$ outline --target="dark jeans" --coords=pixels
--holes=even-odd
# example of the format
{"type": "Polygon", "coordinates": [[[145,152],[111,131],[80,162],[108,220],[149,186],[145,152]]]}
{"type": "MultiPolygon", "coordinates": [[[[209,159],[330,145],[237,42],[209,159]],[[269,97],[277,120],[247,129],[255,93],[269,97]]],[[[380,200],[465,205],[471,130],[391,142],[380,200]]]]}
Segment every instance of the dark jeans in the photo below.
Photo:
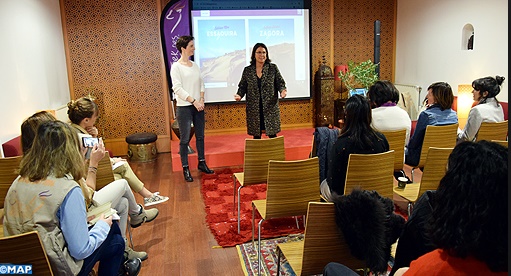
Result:
{"type": "Polygon", "coordinates": [[[196,139],[196,145],[198,156],[199,161],[205,161],[204,144],[205,116],[203,111],[199,112],[193,105],[191,106],[178,106],[177,109],[176,115],[179,127],[180,137],[180,152],[181,162],[183,167],[188,167],[188,147],[190,140],[190,136],[191,124],[193,123],[196,139]]]}
{"type": "Polygon", "coordinates": [[[108,276],[117,275],[120,267],[124,259],[125,242],[117,222],[113,222],[107,237],[100,247],[95,250],[92,254],[83,261],[83,265],[78,275],[80,276],[84,275],[84,276],[88,275],[98,261],[100,262],[98,270],[98,276],[108,276]]]}
{"type": "Polygon", "coordinates": [[[323,273],[323,276],[356,276],[360,275],[358,273],[343,265],[339,263],[331,262],[325,266],[323,273]]]}

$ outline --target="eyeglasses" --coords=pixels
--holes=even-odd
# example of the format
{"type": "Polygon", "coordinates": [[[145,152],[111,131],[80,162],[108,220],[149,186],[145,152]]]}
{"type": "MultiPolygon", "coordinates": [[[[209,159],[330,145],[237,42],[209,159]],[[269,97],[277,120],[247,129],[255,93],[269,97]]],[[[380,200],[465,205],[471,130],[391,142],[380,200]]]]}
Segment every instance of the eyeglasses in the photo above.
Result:
{"type": "Polygon", "coordinates": [[[259,54],[265,55],[266,53],[267,52],[262,52],[258,51],[254,53],[259,54]]]}

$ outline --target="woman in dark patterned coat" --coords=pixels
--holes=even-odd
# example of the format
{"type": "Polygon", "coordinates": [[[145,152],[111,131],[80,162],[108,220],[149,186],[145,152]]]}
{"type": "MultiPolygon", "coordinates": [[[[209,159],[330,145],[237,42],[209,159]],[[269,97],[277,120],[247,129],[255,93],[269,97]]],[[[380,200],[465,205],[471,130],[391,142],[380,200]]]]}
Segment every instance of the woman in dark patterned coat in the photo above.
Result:
{"type": "Polygon", "coordinates": [[[245,67],[240,81],[238,85],[238,90],[234,97],[235,101],[240,101],[246,94],[246,109],[247,133],[257,139],[261,139],[262,130],[265,130],[266,135],[271,138],[276,137],[278,132],[280,132],[280,113],[278,96],[285,98],[287,94],[286,84],[278,69],[276,64],[271,63],[266,45],[262,43],[256,43],[252,51],[251,60],[250,65],[245,67]]]}

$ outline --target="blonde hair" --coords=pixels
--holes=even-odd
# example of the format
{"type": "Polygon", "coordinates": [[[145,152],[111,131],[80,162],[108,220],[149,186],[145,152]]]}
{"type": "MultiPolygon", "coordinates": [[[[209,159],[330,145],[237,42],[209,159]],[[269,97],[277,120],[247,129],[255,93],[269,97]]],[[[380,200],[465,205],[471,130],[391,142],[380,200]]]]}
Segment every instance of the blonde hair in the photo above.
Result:
{"type": "Polygon", "coordinates": [[[61,178],[68,174],[72,176],[75,181],[77,181],[84,177],[85,172],[84,167],[84,159],[82,155],[77,133],[66,123],[59,121],[49,121],[41,123],[38,128],[31,148],[27,153],[23,155],[20,166],[20,176],[27,178],[32,182],[43,180],[52,175],[57,178],[61,178]]]}
{"type": "Polygon", "coordinates": [[[70,101],[67,105],[68,109],[67,113],[69,118],[71,122],[78,125],[86,118],[91,118],[95,114],[99,114],[99,110],[97,105],[94,101],[94,98],[91,96],[85,96],[87,97],[82,97],[76,100],[70,101]]]}

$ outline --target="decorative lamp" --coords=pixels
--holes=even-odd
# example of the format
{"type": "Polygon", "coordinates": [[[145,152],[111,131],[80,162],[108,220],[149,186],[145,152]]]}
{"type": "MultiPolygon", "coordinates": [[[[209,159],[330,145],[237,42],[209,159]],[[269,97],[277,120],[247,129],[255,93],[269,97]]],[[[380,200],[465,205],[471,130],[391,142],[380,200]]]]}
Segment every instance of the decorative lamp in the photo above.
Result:
{"type": "Polygon", "coordinates": [[[468,117],[469,112],[472,107],[474,101],[473,100],[472,90],[473,91],[472,85],[468,84],[459,84],[458,87],[457,106],[456,106],[458,118],[459,126],[462,130],[466,124],[468,117]]]}
{"type": "Polygon", "coordinates": [[[348,66],[346,65],[336,65],[334,69],[334,76],[336,81],[340,81],[341,79],[339,77],[339,72],[343,71],[341,72],[345,73],[348,69],[348,66]]]}

